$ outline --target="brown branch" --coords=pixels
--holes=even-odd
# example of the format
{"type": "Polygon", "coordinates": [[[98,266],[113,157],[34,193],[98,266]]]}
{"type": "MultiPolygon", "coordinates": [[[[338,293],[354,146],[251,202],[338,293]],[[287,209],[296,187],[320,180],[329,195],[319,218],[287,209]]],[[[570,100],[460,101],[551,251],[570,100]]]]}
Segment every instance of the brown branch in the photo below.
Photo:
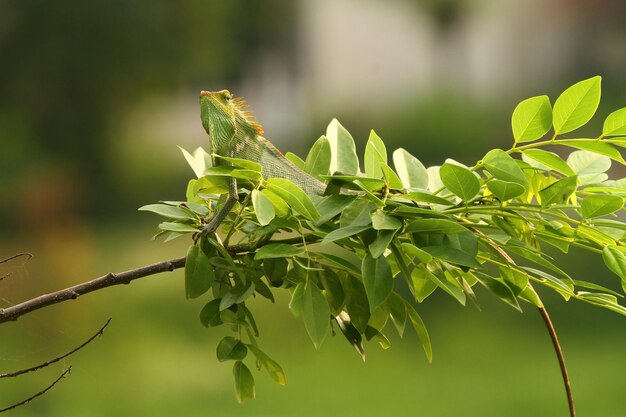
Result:
{"type": "MultiPolygon", "coordinates": [[[[546,308],[543,305],[538,308],[539,312],[543,319],[551,339],[559,364],[565,389],[570,413],[570,417],[575,417],[576,414],[572,390],[563,352],[559,342],[557,334],[546,308]]],[[[472,228],[472,230],[484,237],[488,244],[500,254],[506,261],[515,266],[517,265],[513,259],[507,253],[490,238],[476,228],[472,228]]],[[[534,289],[529,282],[528,284],[530,289],[538,296],[534,289]]]]}
{"type": "Polygon", "coordinates": [[[0,413],[6,412],[16,408],[23,405],[44,394],[51,389],[62,379],[71,371],[71,365],[53,382],[48,386],[44,389],[29,397],[21,401],[4,408],[0,409],[0,413]]]}
{"type": "Polygon", "coordinates": [[[3,378],[16,377],[23,374],[41,369],[59,361],[69,356],[78,351],[93,341],[94,339],[103,334],[104,331],[111,321],[110,317],[103,326],[93,335],[83,343],[77,347],[66,353],[62,355],[32,367],[8,373],[0,374],[0,379],[3,378]]]}
{"type": "Polygon", "coordinates": [[[80,296],[97,290],[116,285],[124,284],[128,284],[136,279],[168,271],[172,271],[185,266],[185,257],[181,257],[153,264],[127,271],[118,273],[109,273],[105,275],[83,283],[54,292],[49,294],[45,294],[4,309],[0,309],[0,324],[9,321],[15,321],[21,316],[31,312],[51,305],[78,298],[80,296]]]}

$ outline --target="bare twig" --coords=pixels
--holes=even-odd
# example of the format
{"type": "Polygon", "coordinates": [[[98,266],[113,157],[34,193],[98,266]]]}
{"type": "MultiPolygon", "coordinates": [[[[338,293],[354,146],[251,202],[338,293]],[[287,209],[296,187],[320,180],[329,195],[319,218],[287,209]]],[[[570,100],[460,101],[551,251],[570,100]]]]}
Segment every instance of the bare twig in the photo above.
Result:
{"type": "Polygon", "coordinates": [[[78,351],[93,341],[94,339],[103,334],[104,331],[111,321],[110,317],[103,326],[93,335],[79,346],[64,354],[42,363],[32,367],[8,373],[0,374],[0,379],[3,378],[16,377],[23,374],[41,369],[59,361],[69,356],[78,351]]]}
{"type": "Polygon", "coordinates": [[[29,397],[21,401],[4,408],[0,409],[0,413],[6,412],[16,408],[23,405],[44,394],[51,389],[62,379],[71,371],[71,365],[53,382],[48,386],[44,389],[29,397]]]}
{"type": "Polygon", "coordinates": [[[0,323],[17,320],[21,316],[38,309],[62,302],[75,299],[82,295],[104,288],[116,285],[124,284],[128,284],[134,280],[143,277],[177,269],[185,266],[185,257],[181,257],[165,261],[119,273],[110,273],[92,280],[61,290],[49,294],[45,294],[4,309],[0,309],[0,323]]]}
{"type": "Polygon", "coordinates": [[[26,261],[32,258],[33,256],[32,254],[25,252],[21,253],[19,253],[11,256],[7,258],[0,260],[0,263],[5,263],[13,259],[15,259],[21,257],[27,257],[26,261]]]}
{"type": "MultiPolygon", "coordinates": [[[[0,264],[8,262],[14,259],[16,259],[22,257],[26,257],[28,258],[24,260],[24,263],[32,258],[33,256],[31,253],[23,252],[11,256],[7,258],[3,259],[0,260],[0,264]]],[[[4,275],[0,276],[0,281],[10,276],[11,276],[12,272],[9,272],[4,275]]]]}
{"type": "MultiPolygon", "coordinates": [[[[539,312],[543,319],[551,339],[559,364],[565,389],[570,413],[570,417],[575,417],[576,413],[571,385],[562,349],[559,342],[557,334],[546,308],[543,306],[538,307],[539,312]]],[[[501,247],[479,230],[473,227],[472,230],[484,237],[488,244],[500,254],[506,261],[515,266],[517,265],[513,259],[501,247]]],[[[529,282],[529,288],[536,294],[535,290],[529,282]]]]}

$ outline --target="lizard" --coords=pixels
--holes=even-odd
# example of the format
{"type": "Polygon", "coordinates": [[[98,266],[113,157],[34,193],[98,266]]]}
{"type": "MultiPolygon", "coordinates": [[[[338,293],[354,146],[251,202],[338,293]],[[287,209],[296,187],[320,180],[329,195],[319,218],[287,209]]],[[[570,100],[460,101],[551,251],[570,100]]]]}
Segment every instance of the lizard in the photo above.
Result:
{"type": "MultiPolygon", "coordinates": [[[[311,197],[318,197],[324,195],[326,188],[325,184],[302,170],[290,161],[268,140],[263,135],[263,129],[251,113],[245,110],[247,106],[242,98],[235,98],[227,89],[215,92],[201,91],[200,96],[200,104],[202,125],[209,136],[210,141],[211,153],[220,156],[250,160],[262,164],[262,178],[283,178],[291,181],[311,197]]],[[[236,179],[230,177],[228,187],[228,197],[221,207],[204,227],[203,232],[208,233],[214,232],[234,205],[238,198],[236,179]]],[[[212,157],[213,166],[223,164],[222,160],[212,157]]]]}
{"type": "MultiPolygon", "coordinates": [[[[213,166],[228,163],[212,155],[250,160],[261,164],[263,178],[281,178],[289,180],[311,197],[320,197],[325,194],[326,184],[308,174],[286,158],[270,141],[263,136],[263,129],[250,112],[245,110],[247,106],[242,98],[235,98],[227,89],[215,92],[204,91],[200,92],[200,109],[202,125],[209,137],[213,166]]],[[[229,177],[228,195],[225,201],[204,227],[202,232],[207,234],[215,232],[225,217],[232,209],[238,198],[237,183],[235,178],[229,177]]],[[[361,335],[351,322],[347,312],[342,312],[334,318],[345,337],[355,348],[364,361],[365,358],[361,335]]]]}

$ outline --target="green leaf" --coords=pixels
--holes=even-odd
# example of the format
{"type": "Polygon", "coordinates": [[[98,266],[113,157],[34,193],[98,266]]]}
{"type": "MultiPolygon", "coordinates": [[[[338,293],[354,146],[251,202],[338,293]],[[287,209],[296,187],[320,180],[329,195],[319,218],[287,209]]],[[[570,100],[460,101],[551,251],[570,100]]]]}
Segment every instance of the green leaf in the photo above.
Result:
{"type": "Polygon", "coordinates": [[[259,190],[263,195],[269,199],[273,206],[275,211],[275,214],[280,217],[287,217],[290,213],[291,209],[287,203],[279,196],[273,192],[267,189],[259,190]]]}
{"type": "Polygon", "coordinates": [[[528,149],[523,151],[523,156],[527,157],[544,165],[547,167],[569,176],[575,175],[575,173],[566,162],[562,159],[557,154],[541,149],[528,149]]]}
{"type": "Polygon", "coordinates": [[[330,326],[330,309],[327,301],[320,289],[309,279],[304,287],[302,298],[302,314],[304,319],[305,327],[315,347],[319,349],[326,337],[330,326]]]}
{"type": "Polygon", "coordinates": [[[349,132],[341,125],[337,119],[333,119],[328,126],[326,136],[329,142],[331,150],[331,157],[330,170],[331,174],[340,173],[350,175],[356,175],[359,171],[359,161],[356,152],[355,144],[353,139],[349,132]]]}
{"type": "Polygon", "coordinates": [[[219,306],[222,299],[214,299],[206,304],[202,309],[200,313],[200,320],[202,324],[206,327],[215,327],[224,323],[221,319],[219,306]]]}
{"type": "Polygon", "coordinates": [[[554,105],[553,116],[554,129],[556,134],[563,134],[575,130],[588,122],[592,117],[596,111],[599,104],[601,92],[601,76],[596,76],[577,83],[565,90],[557,99],[554,105]]]}
{"type": "Polygon", "coordinates": [[[300,282],[293,291],[291,295],[291,299],[289,304],[289,308],[294,316],[299,317],[302,313],[303,309],[304,297],[303,299],[305,284],[302,282],[300,282]]]}
{"type": "Polygon", "coordinates": [[[242,360],[246,357],[248,349],[241,341],[230,336],[225,336],[227,337],[222,338],[217,347],[216,352],[217,357],[220,362],[224,362],[228,360],[242,360]]]}
{"type": "Polygon", "coordinates": [[[420,248],[434,257],[450,263],[475,268],[481,267],[479,263],[478,263],[473,255],[464,250],[452,247],[444,246],[428,246],[420,248]]]}
{"type": "Polygon", "coordinates": [[[595,217],[598,217],[613,213],[623,208],[623,198],[618,196],[601,194],[599,195],[590,195],[584,199],[581,205],[581,213],[583,217],[587,219],[595,217]]]}
{"type": "Polygon", "coordinates": [[[396,173],[385,163],[380,163],[380,167],[382,171],[386,186],[390,189],[395,190],[401,190],[405,188],[404,184],[396,173]]]}
{"type": "Polygon", "coordinates": [[[526,188],[518,183],[492,179],[486,183],[488,189],[501,201],[507,201],[518,196],[522,195],[526,190],[526,188]]]}
{"type": "Polygon", "coordinates": [[[393,160],[396,171],[402,182],[407,190],[426,189],[429,183],[429,177],[426,169],[422,163],[418,159],[402,148],[399,148],[393,152],[393,160]]]}
{"type": "MultiPolygon", "coordinates": [[[[626,162],[616,148],[610,144],[603,141],[599,141],[595,140],[591,141],[587,139],[574,139],[570,140],[560,140],[553,143],[571,147],[591,152],[592,153],[606,156],[625,165],[626,165],[626,162]]],[[[569,164],[569,157],[568,162],[569,164]]]]}
{"type": "Polygon", "coordinates": [[[371,313],[366,291],[362,282],[357,278],[349,274],[344,274],[341,280],[345,296],[346,309],[351,319],[352,323],[361,334],[365,332],[371,313]]]}
{"type": "Polygon", "coordinates": [[[346,207],[341,214],[340,221],[340,227],[353,226],[363,226],[371,224],[371,212],[376,209],[375,205],[368,201],[365,201],[361,199],[357,199],[346,207]]]}
{"type": "Polygon", "coordinates": [[[198,245],[192,245],[189,249],[186,257],[185,272],[185,286],[186,296],[188,299],[198,297],[206,292],[211,286],[215,278],[215,274],[214,269],[208,258],[198,245]]]}
{"type": "Polygon", "coordinates": [[[389,246],[397,230],[379,230],[376,238],[368,247],[372,257],[377,258],[382,255],[389,246]]]}
{"type": "Polygon", "coordinates": [[[524,186],[528,183],[526,177],[515,159],[514,159],[504,151],[500,149],[493,149],[486,154],[483,158],[483,163],[486,168],[496,179],[509,182],[514,182],[524,186]]]}
{"type": "Polygon", "coordinates": [[[606,119],[603,126],[603,136],[609,136],[626,135],[626,107],[615,111],[610,114],[606,119]]]}
{"type": "Polygon", "coordinates": [[[269,224],[276,214],[274,207],[269,199],[263,194],[259,191],[255,189],[256,190],[252,190],[251,197],[256,216],[259,222],[263,226],[269,224]]]}
{"type": "Polygon", "coordinates": [[[448,190],[466,202],[470,200],[477,195],[480,189],[479,181],[474,174],[468,169],[464,167],[449,163],[444,163],[440,168],[439,173],[442,181],[448,190]]]}
{"type": "Polygon", "coordinates": [[[398,293],[392,292],[388,298],[386,302],[386,310],[388,310],[393,323],[397,330],[399,335],[402,337],[405,327],[407,316],[405,301],[398,293]]]}
{"type": "Polygon", "coordinates": [[[148,205],[144,205],[137,210],[142,211],[149,211],[160,215],[168,218],[179,219],[193,219],[195,216],[188,210],[181,207],[173,206],[165,204],[152,204],[148,205]]]}
{"type": "Polygon", "coordinates": [[[352,236],[359,233],[371,228],[370,224],[361,226],[357,225],[358,226],[352,226],[342,227],[331,232],[326,235],[321,242],[323,244],[329,243],[352,236]]]}
{"type": "Polygon", "coordinates": [[[480,274],[481,276],[480,282],[493,293],[504,302],[508,304],[520,312],[523,312],[516,297],[512,290],[503,281],[492,277],[486,274],[480,274]]]}
{"type": "Polygon", "coordinates": [[[328,175],[331,159],[331,151],[329,141],[325,136],[321,136],[313,145],[306,158],[304,165],[304,171],[315,177],[319,177],[319,175],[328,175]]]}
{"type": "Polygon", "coordinates": [[[424,265],[420,265],[418,268],[422,269],[423,273],[439,287],[458,301],[461,305],[465,306],[466,300],[466,296],[460,284],[455,280],[442,279],[428,270],[424,265]]]}
{"type": "Polygon", "coordinates": [[[210,154],[209,154],[200,147],[199,147],[191,154],[183,148],[179,146],[179,148],[188,163],[198,178],[202,177],[206,168],[212,166],[212,158],[210,154]]]}
{"type": "Polygon", "coordinates": [[[274,193],[284,200],[288,205],[296,211],[310,220],[317,220],[320,216],[320,215],[310,198],[306,193],[290,181],[282,178],[270,178],[266,180],[266,189],[274,193]]]}
{"type": "Polygon", "coordinates": [[[291,152],[287,152],[284,156],[288,160],[302,170],[304,170],[305,162],[297,155],[291,152]]]}
{"type": "Polygon", "coordinates": [[[418,202],[423,202],[442,205],[449,206],[454,205],[454,203],[442,198],[429,193],[421,192],[410,192],[406,194],[401,194],[391,197],[395,199],[400,199],[413,201],[418,202]]]}
{"type": "Polygon", "coordinates": [[[339,276],[331,269],[326,268],[322,271],[318,272],[318,276],[325,292],[326,297],[329,303],[333,315],[337,315],[341,313],[345,300],[345,296],[339,276]]]}
{"type": "Polygon", "coordinates": [[[402,225],[402,221],[395,217],[389,215],[379,209],[371,213],[371,217],[372,225],[373,229],[378,230],[395,230],[399,229],[402,225]]]}
{"type": "Polygon", "coordinates": [[[611,162],[609,158],[605,156],[597,154],[590,151],[583,150],[572,152],[567,159],[567,163],[577,175],[582,175],[602,173],[608,170],[611,166],[611,162]]]}
{"type": "Polygon", "coordinates": [[[236,361],[233,368],[233,372],[235,384],[235,389],[237,401],[241,403],[248,399],[255,399],[255,384],[253,376],[250,371],[244,363],[240,361],[236,361]]]}
{"type": "Polygon", "coordinates": [[[429,335],[426,328],[424,323],[420,316],[415,309],[409,302],[405,302],[406,306],[406,310],[412,324],[419,338],[426,356],[429,363],[432,363],[432,348],[429,335]]]}
{"type": "Polygon", "coordinates": [[[456,222],[443,219],[419,219],[413,221],[406,226],[404,230],[405,233],[409,233],[416,232],[420,233],[429,232],[438,232],[447,234],[467,232],[468,229],[456,222]]]}
{"type": "Polygon", "coordinates": [[[374,257],[368,253],[364,258],[362,262],[362,270],[363,284],[365,288],[370,305],[371,312],[384,302],[391,292],[393,285],[393,278],[389,264],[384,256],[374,257]]]}
{"type": "Polygon", "coordinates": [[[621,251],[617,247],[608,245],[603,248],[602,254],[604,262],[609,269],[621,278],[622,287],[626,293],[626,255],[621,251]]]}
{"type": "Polygon", "coordinates": [[[256,357],[258,361],[266,370],[272,379],[276,382],[281,385],[286,385],[286,376],[283,370],[279,364],[273,360],[266,354],[257,347],[252,344],[247,344],[248,348],[256,357]]]}
{"type": "MultiPolygon", "coordinates": [[[[411,280],[413,287],[414,291],[414,295],[417,301],[421,303],[439,286],[437,284],[432,278],[430,274],[432,274],[423,267],[416,267],[411,272],[411,280]]],[[[428,255],[432,260],[432,256],[429,253],[428,255]]]]}
{"type": "Polygon", "coordinates": [[[243,168],[247,170],[251,170],[257,172],[262,172],[262,165],[256,162],[247,159],[227,157],[218,154],[214,154],[213,157],[224,161],[229,163],[237,167],[243,168]]]}
{"type": "Polygon", "coordinates": [[[353,195],[336,194],[334,195],[326,196],[317,203],[317,209],[321,216],[321,218],[315,223],[318,225],[324,224],[339,214],[341,214],[357,197],[353,195]]]}
{"type": "Polygon", "coordinates": [[[273,244],[268,244],[261,247],[257,250],[254,259],[257,260],[275,258],[284,258],[298,255],[303,253],[303,248],[283,243],[271,243],[273,244]]]}
{"type": "Polygon", "coordinates": [[[548,96],[543,95],[529,98],[519,103],[516,107],[512,115],[512,129],[515,142],[528,142],[533,141],[542,137],[548,132],[552,125],[552,110],[548,96]]]}
{"type": "Polygon", "coordinates": [[[573,176],[562,179],[539,191],[539,195],[541,199],[541,204],[544,208],[552,204],[560,204],[566,202],[569,197],[576,191],[577,185],[577,176],[573,176]]]}
{"type": "Polygon", "coordinates": [[[194,233],[200,231],[199,227],[194,226],[187,224],[176,222],[163,222],[158,225],[158,228],[161,230],[183,233],[194,233]]]}
{"type": "Polygon", "coordinates": [[[371,130],[365,150],[364,158],[365,172],[368,177],[381,178],[383,174],[381,167],[381,163],[386,164],[387,162],[387,153],[385,145],[381,138],[376,134],[374,130],[371,130]]]}

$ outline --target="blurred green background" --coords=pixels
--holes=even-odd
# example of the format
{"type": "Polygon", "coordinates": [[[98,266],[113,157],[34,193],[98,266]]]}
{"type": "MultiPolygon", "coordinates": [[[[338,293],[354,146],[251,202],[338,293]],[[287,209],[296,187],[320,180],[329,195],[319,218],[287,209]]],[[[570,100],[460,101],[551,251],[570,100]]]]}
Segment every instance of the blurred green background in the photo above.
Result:
{"type": "MultiPolygon", "coordinates": [[[[36,256],[25,265],[2,266],[12,277],[0,281],[0,308],[100,275],[183,255],[189,241],[150,242],[158,219],[135,208],[162,199],[181,200],[191,172],[175,145],[191,149],[207,143],[198,116],[198,91],[227,88],[247,99],[268,136],[281,150],[303,154],[335,116],[352,132],[361,153],[371,127],[393,148],[403,146],[429,166],[449,157],[470,164],[491,148],[510,146],[510,115],[516,103],[529,96],[547,93],[552,97],[576,81],[598,74],[603,76],[603,99],[596,118],[585,131],[598,132],[605,115],[626,104],[626,4],[620,0],[546,1],[429,0],[415,1],[300,0],[156,1],[149,2],[0,0],[0,258],[25,250],[36,256]]],[[[282,365],[289,381],[286,387],[276,386],[265,374],[256,373],[258,399],[240,406],[234,399],[230,364],[218,364],[213,351],[222,333],[205,330],[196,319],[204,300],[185,301],[180,270],[95,293],[0,326],[0,373],[28,366],[65,352],[91,335],[110,316],[114,320],[104,336],[60,365],[16,379],[0,381],[0,408],[42,389],[68,365],[74,365],[71,375],[46,395],[12,413],[16,416],[204,416],[378,416],[382,415],[465,416],[567,416],[567,409],[556,359],[539,315],[529,307],[523,316],[479,291],[483,312],[461,307],[440,294],[431,297],[419,310],[430,329],[435,363],[428,365],[412,333],[386,351],[370,343],[365,365],[341,338],[329,338],[319,352],[312,348],[302,324],[287,311],[284,295],[274,306],[262,299],[252,304],[259,323],[263,349],[282,365]]],[[[626,412],[623,384],[626,319],[582,304],[566,303],[546,293],[546,298],[564,348],[580,416],[620,416],[626,412]]],[[[573,253],[561,260],[571,274],[618,288],[618,283],[599,261],[573,253]]],[[[624,176],[617,166],[613,175],[624,176]]]]}

